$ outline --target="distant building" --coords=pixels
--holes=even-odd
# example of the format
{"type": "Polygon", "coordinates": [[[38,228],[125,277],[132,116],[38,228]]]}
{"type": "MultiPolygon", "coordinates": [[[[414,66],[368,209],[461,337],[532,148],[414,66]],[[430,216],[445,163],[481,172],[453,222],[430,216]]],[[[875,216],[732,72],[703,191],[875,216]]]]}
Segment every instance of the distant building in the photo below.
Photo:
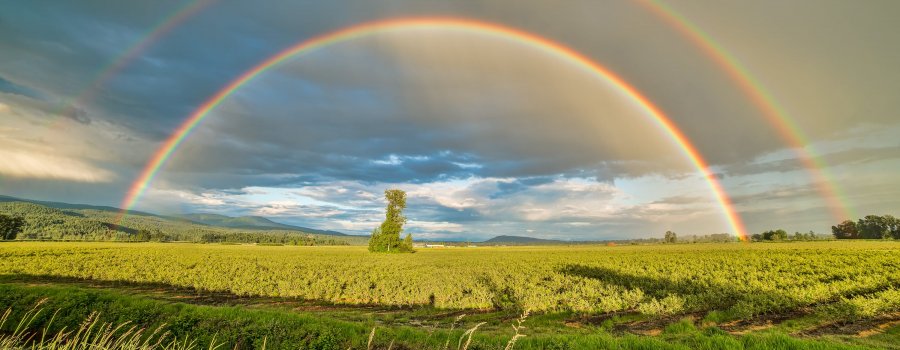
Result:
{"type": "Polygon", "coordinates": [[[425,244],[425,247],[428,248],[442,248],[446,246],[443,244],[425,244]]]}

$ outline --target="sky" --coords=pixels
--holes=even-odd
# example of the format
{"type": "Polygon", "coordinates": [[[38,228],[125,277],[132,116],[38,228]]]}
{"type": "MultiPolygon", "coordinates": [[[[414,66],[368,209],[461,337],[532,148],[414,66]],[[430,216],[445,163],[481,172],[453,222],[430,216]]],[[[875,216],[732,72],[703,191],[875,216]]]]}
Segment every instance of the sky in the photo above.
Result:
{"type": "MultiPolygon", "coordinates": [[[[897,1],[670,1],[662,2],[707,35],[753,79],[756,89],[776,102],[803,135],[801,147],[785,138],[739,81],[702,46],[645,3],[620,1],[475,1],[276,1],[260,4],[228,0],[122,2],[86,1],[0,1],[0,194],[42,200],[118,206],[151,157],[193,112],[235,78],[282,50],[318,36],[368,21],[418,17],[452,17],[492,23],[538,35],[575,51],[621,77],[666,114],[706,160],[750,234],[772,229],[827,233],[831,224],[869,214],[899,214],[900,198],[900,30],[897,1]],[[821,166],[811,172],[805,153],[821,166]]],[[[216,106],[165,162],[133,209],[161,213],[210,213],[264,216],[279,222],[359,234],[369,233],[384,218],[383,190],[398,187],[408,193],[407,231],[422,239],[480,240],[503,234],[575,241],[659,237],[668,229],[680,234],[735,233],[704,177],[669,134],[615,85],[548,51],[505,38],[447,27],[368,33],[292,57],[246,83],[216,106]]]]}

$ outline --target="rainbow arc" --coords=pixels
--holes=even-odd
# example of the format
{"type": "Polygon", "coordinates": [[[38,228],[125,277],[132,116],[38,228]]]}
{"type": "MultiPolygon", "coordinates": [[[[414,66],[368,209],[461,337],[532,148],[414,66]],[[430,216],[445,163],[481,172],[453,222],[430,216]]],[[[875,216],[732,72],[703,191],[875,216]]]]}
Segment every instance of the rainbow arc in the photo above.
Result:
{"type": "Polygon", "coordinates": [[[713,60],[738,86],[741,90],[761,112],[767,121],[791,147],[827,203],[833,219],[837,222],[856,217],[843,192],[826,170],[828,166],[822,157],[817,157],[811,148],[809,140],[795,120],[758,78],[722,45],[717,42],[713,37],[672,7],[659,0],[638,0],[640,4],[679,32],[702,50],[705,55],[713,60]]]}
{"type": "Polygon", "coordinates": [[[641,110],[675,142],[702,175],[712,192],[732,230],[742,239],[746,239],[746,232],[742,221],[719,181],[711,171],[709,165],[686,136],[666,114],[633,86],[612,71],[582,54],[564,45],[534,34],[497,24],[467,19],[443,18],[404,18],[370,22],[352,26],[305,40],[269,57],[237,77],[217,92],[192,113],[157,150],[132,184],[122,202],[123,216],[133,207],[163,166],[179,146],[210,113],[229,96],[259,75],[293,57],[346,41],[385,32],[430,29],[439,29],[459,31],[501,39],[542,51],[582,70],[609,84],[641,110]]]}

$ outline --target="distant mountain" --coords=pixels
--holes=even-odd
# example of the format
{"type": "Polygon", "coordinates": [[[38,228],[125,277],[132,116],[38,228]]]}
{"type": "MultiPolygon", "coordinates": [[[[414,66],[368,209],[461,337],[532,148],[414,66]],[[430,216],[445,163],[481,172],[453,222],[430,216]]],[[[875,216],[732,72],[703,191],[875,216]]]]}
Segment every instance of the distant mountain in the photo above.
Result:
{"type": "MultiPolygon", "coordinates": [[[[345,236],[346,234],[336,231],[324,230],[290,225],[278,223],[263,217],[253,216],[230,217],[226,215],[202,213],[163,216],[139,211],[129,211],[128,215],[149,216],[185,220],[206,225],[231,228],[269,230],[282,230],[301,231],[316,234],[340,236],[345,236]]],[[[7,202],[25,202],[63,210],[93,210],[119,213],[121,209],[108,206],[99,206],[35,200],[0,195],[0,203],[7,202]]]]}
{"type": "Polygon", "coordinates": [[[505,235],[500,235],[502,236],[497,236],[483,242],[483,243],[498,244],[559,244],[570,243],[566,241],[554,240],[542,239],[530,237],[519,236],[505,235]]]}
{"type": "Polygon", "coordinates": [[[338,232],[281,224],[259,216],[232,217],[215,214],[160,215],[143,212],[131,211],[125,216],[120,216],[121,210],[115,207],[33,200],[0,195],[0,214],[22,217],[27,221],[19,239],[83,240],[133,240],[148,239],[174,241],[284,243],[291,244],[365,244],[369,236],[353,236],[338,232]]]}
{"type": "Polygon", "coordinates": [[[248,216],[232,217],[218,214],[202,213],[172,215],[172,217],[183,219],[198,223],[214,226],[245,229],[274,230],[285,230],[300,231],[317,234],[332,235],[342,236],[347,234],[339,232],[327,230],[322,230],[279,223],[263,217],[257,216],[248,216]]]}

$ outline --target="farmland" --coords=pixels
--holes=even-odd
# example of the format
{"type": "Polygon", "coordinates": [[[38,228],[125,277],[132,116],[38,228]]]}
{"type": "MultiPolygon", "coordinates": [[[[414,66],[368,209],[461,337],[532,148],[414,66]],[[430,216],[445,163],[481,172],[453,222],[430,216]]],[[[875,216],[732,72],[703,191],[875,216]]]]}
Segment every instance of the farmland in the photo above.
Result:
{"type": "Polygon", "coordinates": [[[369,254],[364,247],[311,247],[154,243],[51,243],[21,242],[0,244],[0,272],[10,293],[25,293],[31,288],[72,288],[112,292],[130,290],[127,297],[221,305],[239,305],[254,309],[273,307],[307,313],[341,322],[407,327],[419,332],[427,324],[446,332],[457,314],[470,313],[469,319],[491,321],[480,331],[484,336],[509,334],[509,325],[521,311],[530,311],[530,341],[555,333],[657,334],[662,328],[686,318],[693,324],[741,334],[757,329],[775,329],[795,335],[841,334],[840,327],[895,327],[900,309],[900,244],[887,241],[857,242],[827,242],[731,244],[686,244],[612,247],[596,246],[500,247],[421,249],[413,254],[369,254]]]}

